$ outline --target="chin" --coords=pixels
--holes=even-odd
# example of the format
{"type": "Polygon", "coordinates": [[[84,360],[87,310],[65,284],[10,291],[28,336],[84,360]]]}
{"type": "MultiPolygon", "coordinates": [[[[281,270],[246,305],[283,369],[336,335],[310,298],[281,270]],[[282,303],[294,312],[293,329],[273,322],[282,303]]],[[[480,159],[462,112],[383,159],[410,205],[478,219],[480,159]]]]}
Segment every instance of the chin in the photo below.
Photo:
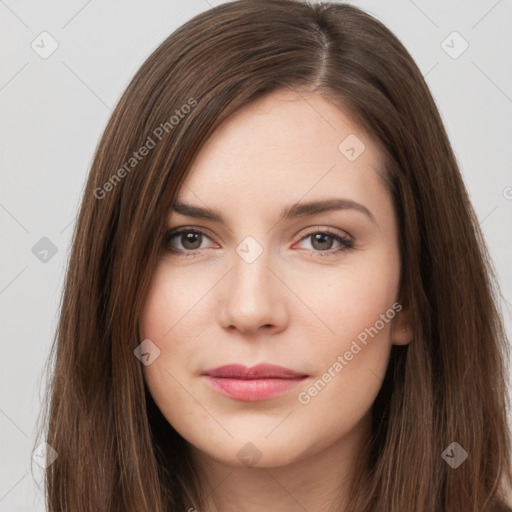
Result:
{"type": "Polygon", "coordinates": [[[299,447],[294,443],[285,444],[281,442],[273,443],[268,440],[252,441],[236,439],[226,444],[217,445],[213,451],[210,446],[203,448],[196,445],[195,447],[206,455],[225,465],[240,468],[240,467],[257,468],[271,468],[282,467],[298,461],[307,456],[302,442],[299,447]]]}

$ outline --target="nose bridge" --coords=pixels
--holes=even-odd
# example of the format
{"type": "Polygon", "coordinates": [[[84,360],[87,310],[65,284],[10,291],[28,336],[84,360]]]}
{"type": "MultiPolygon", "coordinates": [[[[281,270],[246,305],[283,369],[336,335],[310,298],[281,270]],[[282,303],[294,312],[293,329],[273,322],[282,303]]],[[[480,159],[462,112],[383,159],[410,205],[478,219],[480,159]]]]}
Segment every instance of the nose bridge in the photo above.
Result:
{"type": "Polygon", "coordinates": [[[271,274],[267,267],[270,264],[269,259],[269,251],[255,246],[255,242],[251,240],[247,240],[242,242],[237,248],[234,258],[231,285],[231,292],[242,308],[249,310],[256,307],[261,308],[265,302],[269,301],[271,297],[273,283],[271,283],[269,278],[271,274]]]}
{"type": "Polygon", "coordinates": [[[284,297],[280,297],[279,284],[268,267],[272,266],[270,252],[252,237],[247,237],[237,247],[233,256],[233,268],[223,287],[222,323],[226,326],[234,325],[244,332],[254,330],[263,325],[280,325],[284,320],[284,297]]]}

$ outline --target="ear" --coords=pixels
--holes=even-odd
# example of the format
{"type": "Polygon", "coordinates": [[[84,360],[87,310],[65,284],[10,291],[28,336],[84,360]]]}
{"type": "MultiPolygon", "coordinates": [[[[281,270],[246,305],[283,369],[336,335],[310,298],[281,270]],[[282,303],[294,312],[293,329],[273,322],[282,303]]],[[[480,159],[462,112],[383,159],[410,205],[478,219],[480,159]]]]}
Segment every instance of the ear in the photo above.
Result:
{"type": "Polygon", "coordinates": [[[392,344],[399,345],[408,345],[412,340],[414,332],[413,331],[412,321],[410,307],[405,296],[401,295],[401,298],[398,302],[400,309],[397,308],[397,312],[391,326],[391,338],[392,344]]]}

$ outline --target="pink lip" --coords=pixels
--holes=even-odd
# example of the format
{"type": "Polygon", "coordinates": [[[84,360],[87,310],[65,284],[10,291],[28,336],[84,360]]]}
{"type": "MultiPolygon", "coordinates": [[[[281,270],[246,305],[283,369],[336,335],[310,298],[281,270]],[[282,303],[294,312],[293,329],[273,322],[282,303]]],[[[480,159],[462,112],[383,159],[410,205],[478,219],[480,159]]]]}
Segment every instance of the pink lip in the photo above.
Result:
{"type": "Polygon", "coordinates": [[[201,375],[207,377],[209,383],[213,389],[222,394],[231,398],[248,401],[258,401],[267,399],[282,394],[296,386],[309,375],[296,372],[290,369],[279,366],[266,364],[260,364],[250,368],[242,365],[232,364],[206,370],[201,375]]]}

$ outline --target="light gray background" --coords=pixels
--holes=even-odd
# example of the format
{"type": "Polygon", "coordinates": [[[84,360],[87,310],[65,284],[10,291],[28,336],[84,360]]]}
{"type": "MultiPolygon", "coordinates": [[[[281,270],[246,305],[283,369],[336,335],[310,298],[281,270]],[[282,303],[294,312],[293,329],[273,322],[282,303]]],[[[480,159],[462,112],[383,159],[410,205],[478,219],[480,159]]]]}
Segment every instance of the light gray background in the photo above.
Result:
{"type": "MultiPolygon", "coordinates": [[[[171,32],[194,15],[219,3],[211,0],[151,1],[147,2],[83,0],[45,2],[0,0],[0,29],[3,39],[0,49],[1,169],[0,202],[1,243],[0,264],[1,349],[0,362],[0,512],[45,510],[42,495],[30,472],[31,451],[35,438],[34,426],[40,407],[42,373],[57,320],[57,311],[75,216],[94,150],[115,104],[135,72],[153,49],[171,32]],[[47,30],[60,46],[45,60],[31,48],[32,41],[41,45],[39,34],[47,30]],[[32,253],[32,248],[42,237],[48,237],[59,251],[44,263],[32,253]]],[[[438,104],[495,264],[502,289],[502,308],[509,335],[512,331],[512,228],[512,175],[510,171],[512,139],[512,0],[447,1],[407,0],[380,1],[352,1],[380,19],[402,40],[422,70],[438,104]],[[463,41],[448,35],[456,30],[470,46],[456,60],[446,53],[461,51],[463,41]]],[[[36,479],[42,474],[33,464],[36,479]]]]}

